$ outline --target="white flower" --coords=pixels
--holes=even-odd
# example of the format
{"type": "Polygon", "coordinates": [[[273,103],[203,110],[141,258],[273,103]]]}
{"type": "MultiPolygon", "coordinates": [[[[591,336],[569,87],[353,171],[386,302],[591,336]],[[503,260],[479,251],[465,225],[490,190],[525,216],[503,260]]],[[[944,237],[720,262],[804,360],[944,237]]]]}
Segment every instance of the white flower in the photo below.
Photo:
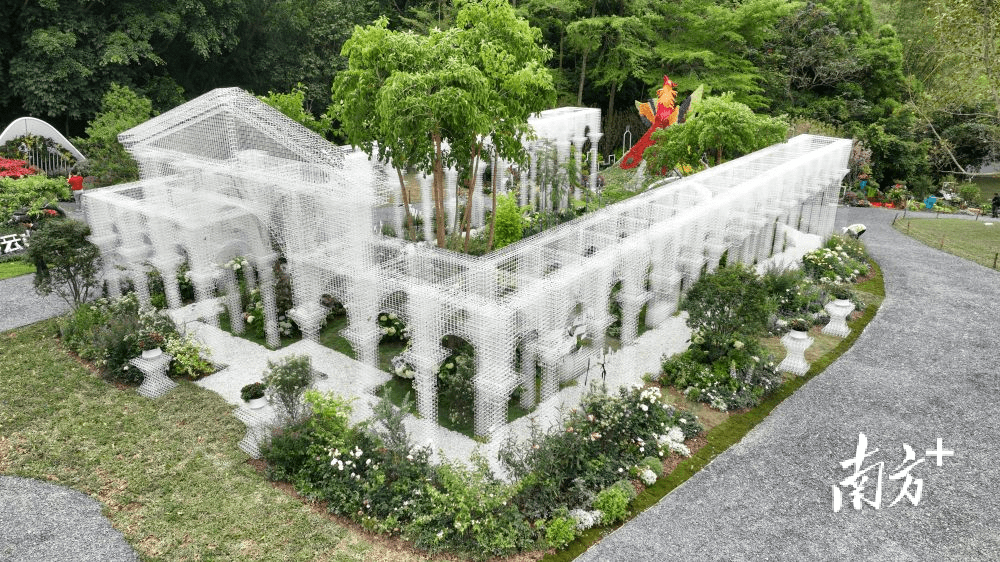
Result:
{"type": "Polygon", "coordinates": [[[641,410],[646,411],[648,411],[648,406],[645,404],[640,404],[639,406],[641,410]]]}
{"type": "Polygon", "coordinates": [[[569,512],[570,517],[575,520],[577,530],[583,531],[593,527],[595,523],[595,519],[591,512],[581,509],[574,509],[569,512]]]}
{"type": "Polygon", "coordinates": [[[650,469],[647,468],[640,473],[640,478],[646,486],[651,486],[656,482],[657,478],[656,474],[650,469]]]}
{"type": "Polygon", "coordinates": [[[676,442],[683,443],[684,437],[683,430],[680,428],[675,426],[671,427],[667,434],[670,441],[676,442]]]}
{"type": "Polygon", "coordinates": [[[406,458],[407,460],[412,461],[414,458],[412,454],[408,454],[406,458]]]}
{"type": "Polygon", "coordinates": [[[733,342],[733,347],[738,350],[743,348],[746,345],[742,342],[737,340],[733,342]]]}

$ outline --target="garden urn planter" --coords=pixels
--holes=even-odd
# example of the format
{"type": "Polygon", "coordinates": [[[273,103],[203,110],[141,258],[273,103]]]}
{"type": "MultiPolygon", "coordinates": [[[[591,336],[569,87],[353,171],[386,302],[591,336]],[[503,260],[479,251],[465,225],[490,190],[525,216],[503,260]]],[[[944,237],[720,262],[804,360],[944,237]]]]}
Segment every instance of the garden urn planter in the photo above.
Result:
{"type": "Polygon", "coordinates": [[[157,347],[152,349],[147,350],[143,350],[141,357],[144,359],[152,359],[157,357],[162,354],[161,348],[157,347]]]}
{"type": "Polygon", "coordinates": [[[850,329],[846,323],[846,317],[856,308],[850,300],[838,299],[828,303],[824,308],[830,315],[830,320],[826,326],[822,329],[822,333],[841,337],[845,337],[850,333],[850,329]]]}
{"type": "Polygon", "coordinates": [[[810,365],[806,362],[804,355],[805,350],[812,345],[814,340],[808,336],[807,332],[795,330],[791,330],[780,340],[786,350],[786,356],[782,362],[778,365],[777,370],[783,372],[788,372],[800,376],[805,374],[810,365]]]}
{"type": "Polygon", "coordinates": [[[260,398],[253,398],[248,401],[248,405],[250,409],[260,409],[267,405],[267,400],[264,396],[260,398]]]}

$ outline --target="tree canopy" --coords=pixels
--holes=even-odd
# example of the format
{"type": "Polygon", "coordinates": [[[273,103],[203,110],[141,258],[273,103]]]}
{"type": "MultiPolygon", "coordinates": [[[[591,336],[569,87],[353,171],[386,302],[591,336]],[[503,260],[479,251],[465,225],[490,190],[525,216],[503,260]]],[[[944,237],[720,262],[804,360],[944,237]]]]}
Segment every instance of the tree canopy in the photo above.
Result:
{"type": "MultiPolygon", "coordinates": [[[[351,143],[369,152],[378,156],[400,168],[411,167],[435,175],[435,206],[438,217],[443,217],[443,168],[453,166],[469,175],[488,138],[495,153],[508,160],[520,160],[523,155],[522,139],[528,133],[527,116],[549,106],[555,100],[551,76],[544,66],[552,52],[540,44],[540,32],[515,15],[513,8],[503,0],[460,1],[454,28],[435,29],[426,35],[389,31],[386,17],[367,27],[357,27],[342,51],[349,64],[334,80],[332,109],[341,123],[342,131],[351,143]]],[[[444,223],[438,220],[437,244],[444,246],[444,223]]]]}
{"type": "Polygon", "coordinates": [[[714,157],[715,163],[721,163],[724,157],[728,159],[746,154],[784,140],[788,125],[783,119],[756,114],[746,105],[735,101],[733,93],[726,93],[720,96],[708,97],[699,104],[697,113],[683,124],[676,124],[656,131],[652,137],[655,142],[644,154],[649,166],[654,169],[682,166],[700,167],[703,156],[714,157]]]}

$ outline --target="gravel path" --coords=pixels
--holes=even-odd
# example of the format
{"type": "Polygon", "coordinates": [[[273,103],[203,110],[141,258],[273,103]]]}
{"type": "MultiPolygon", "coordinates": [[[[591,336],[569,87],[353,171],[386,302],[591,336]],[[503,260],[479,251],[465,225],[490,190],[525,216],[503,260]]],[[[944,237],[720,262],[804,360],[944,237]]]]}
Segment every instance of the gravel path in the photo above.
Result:
{"type": "MultiPolygon", "coordinates": [[[[582,555],[580,560],[1000,560],[1000,511],[996,499],[996,484],[1000,479],[1000,273],[927,247],[894,231],[889,224],[895,213],[868,209],[842,208],[838,214],[839,226],[860,222],[869,227],[862,239],[884,271],[887,297],[880,311],[849,352],[780,405],[748,435],[672,493],[582,555]],[[860,431],[867,435],[869,456],[861,469],[884,462],[881,509],[852,507],[849,487],[845,487],[843,510],[833,513],[833,486],[853,473],[838,464],[854,457],[860,431]],[[890,506],[900,492],[902,480],[888,480],[904,461],[904,444],[910,445],[921,462],[912,468],[912,477],[923,480],[922,496],[917,506],[904,498],[890,506]],[[955,455],[941,460],[924,452],[935,449],[940,438],[955,455]]],[[[864,497],[873,500],[877,476],[874,468],[864,497]]]]}
{"type": "Polygon", "coordinates": [[[70,309],[69,305],[54,293],[46,297],[40,297],[35,291],[33,284],[33,275],[29,274],[7,279],[0,280],[0,332],[27,325],[62,314],[70,309]]]}
{"type": "Polygon", "coordinates": [[[85,561],[117,562],[138,560],[138,556],[119,531],[113,529],[107,519],[102,516],[100,503],[83,493],[37,480],[0,476],[0,560],[22,562],[85,561]]]}

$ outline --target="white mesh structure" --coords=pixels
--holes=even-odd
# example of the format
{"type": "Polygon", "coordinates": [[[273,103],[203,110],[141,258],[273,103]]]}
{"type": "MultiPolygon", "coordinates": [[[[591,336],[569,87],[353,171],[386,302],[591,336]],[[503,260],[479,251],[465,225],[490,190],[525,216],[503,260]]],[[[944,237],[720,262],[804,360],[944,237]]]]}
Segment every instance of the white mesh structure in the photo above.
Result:
{"type": "MultiPolygon", "coordinates": [[[[343,303],[350,323],[341,334],[351,342],[359,361],[376,366],[380,313],[395,312],[412,333],[405,359],[413,367],[417,406],[423,420],[437,420],[437,370],[450,351],[441,345],[443,336],[460,336],[475,349],[475,433],[489,438],[505,427],[509,397],[520,386],[522,407],[530,407],[559,393],[560,385],[575,378],[600,359],[607,327],[614,321],[607,309],[614,287],[622,312],[622,345],[635,341],[643,306],[647,324],[657,325],[675,311],[680,292],[728,251],[729,260],[751,263],[781,251],[778,223],[826,236],[833,227],[839,182],[845,173],[851,141],[805,135],[641,194],[486,255],[473,257],[380,234],[380,212],[388,206],[396,175],[362,153],[332,145],[239,89],[215,90],[122,134],[120,138],[140,164],[142,181],[85,193],[83,203],[95,242],[105,255],[105,275],[116,290],[128,279],[147,302],[146,269],[154,266],[163,276],[170,308],[181,305],[174,272],[186,260],[207,321],[217,323],[217,293],[234,295],[238,273],[218,266],[239,255],[249,260],[242,273],[261,289],[269,343],[278,344],[273,265],[283,255],[292,281],[294,307],[289,313],[308,340],[316,340],[327,310],[320,302],[328,294],[343,303]],[[541,390],[536,394],[536,363],[541,366],[541,390]],[[583,334],[593,341],[588,347],[576,345],[583,334]]],[[[561,160],[575,150],[578,163],[586,143],[595,152],[599,135],[599,110],[564,108],[545,112],[530,121],[537,134],[528,162],[518,172],[504,163],[497,167],[498,190],[516,190],[525,202],[539,196],[535,179],[542,166],[558,170],[546,156],[551,145],[561,160]]],[[[460,202],[455,199],[456,172],[450,170],[446,185],[450,220],[460,202]]],[[[422,178],[420,207],[429,212],[429,180],[422,178]]],[[[234,332],[243,328],[238,314],[232,314],[234,332]]],[[[424,221],[425,235],[430,238],[430,221],[424,221]]],[[[473,199],[474,212],[485,207],[473,199]]]]}
{"type": "Polygon", "coordinates": [[[138,394],[148,398],[159,398],[177,386],[177,383],[170,379],[166,374],[173,356],[165,353],[161,353],[155,357],[147,359],[140,356],[129,361],[130,366],[137,368],[144,374],[143,381],[137,390],[138,394]]]}

